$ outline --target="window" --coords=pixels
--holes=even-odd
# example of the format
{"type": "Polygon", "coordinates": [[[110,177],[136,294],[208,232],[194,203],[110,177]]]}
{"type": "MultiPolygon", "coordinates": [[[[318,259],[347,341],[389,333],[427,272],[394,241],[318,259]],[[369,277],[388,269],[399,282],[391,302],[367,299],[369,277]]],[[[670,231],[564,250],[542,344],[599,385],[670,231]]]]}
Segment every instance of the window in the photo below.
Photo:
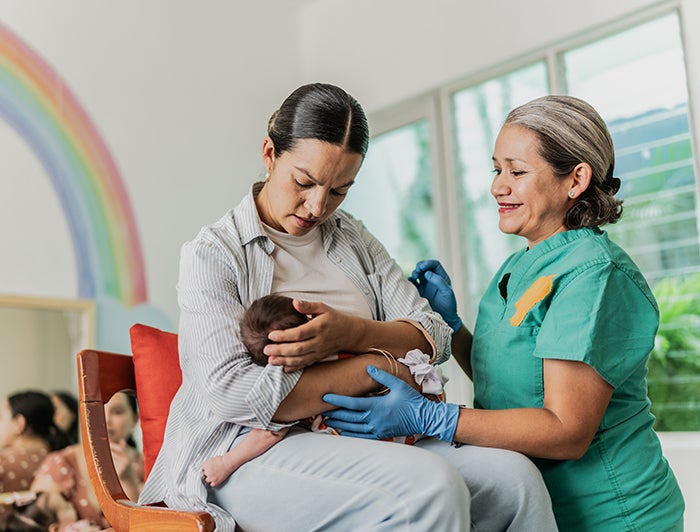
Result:
{"type": "Polygon", "coordinates": [[[688,114],[688,95],[678,12],[658,12],[653,19],[603,35],[585,37],[590,40],[551,48],[529,57],[505,71],[441,89],[423,98],[444,112],[407,118],[394,111],[394,126],[385,124],[381,134],[375,138],[356,186],[347,201],[347,208],[366,222],[370,230],[380,238],[407,273],[417,260],[438,255],[452,274],[465,322],[472,326],[479,299],[503,259],[524,245],[520,238],[500,234],[489,188],[492,178],[491,155],[496,136],[509,109],[546,93],[573,94],[592,103],[608,123],[616,148],[616,174],[623,181],[619,196],[624,199],[624,214],[620,222],[604,228],[636,261],[657,297],[661,315],[659,332],[649,363],[649,391],[657,421],[657,430],[700,430],[700,238],[698,232],[697,183],[688,114]],[[428,154],[438,151],[446,170],[437,169],[428,154]]]}
{"type": "Polygon", "coordinates": [[[412,271],[417,261],[427,257],[437,257],[437,242],[436,219],[433,212],[432,172],[428,121],[423,119],[374,137],[355,183],[341,207],[363,221],[372,234],[378,238],[407,275],[412,271]]]}

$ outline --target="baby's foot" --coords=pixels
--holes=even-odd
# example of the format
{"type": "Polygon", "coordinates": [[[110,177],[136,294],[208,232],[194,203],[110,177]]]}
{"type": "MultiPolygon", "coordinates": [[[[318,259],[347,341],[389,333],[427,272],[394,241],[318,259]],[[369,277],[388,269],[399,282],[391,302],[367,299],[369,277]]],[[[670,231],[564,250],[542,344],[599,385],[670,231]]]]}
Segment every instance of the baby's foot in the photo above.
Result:
{"type": "Polygon", "coordinates": [[[202,480],[211,486],[216,487],[229,477],[232,472],[227,466],[223,456],[216,456],[204,462],[202,466],[202,480]]]}

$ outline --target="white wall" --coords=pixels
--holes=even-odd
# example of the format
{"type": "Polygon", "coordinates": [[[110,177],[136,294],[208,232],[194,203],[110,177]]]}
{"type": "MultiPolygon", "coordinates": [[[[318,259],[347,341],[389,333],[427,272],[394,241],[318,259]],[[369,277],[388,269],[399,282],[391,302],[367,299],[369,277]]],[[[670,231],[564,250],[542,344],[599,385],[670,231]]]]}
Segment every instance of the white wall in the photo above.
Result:
{"type": "MultiPolygon", "coordinates": [[[[547,0],[471,2],[460,0],[407,1],[403,0],[356,0],[352,3],[341,0],[320,0],[307,5],[302,11],[301,28],[303,78],[333,80],[355,95],[370,113],[457,80],[472,76],[561,40],[572,38],[624,16],[662,3],[649,0],[591,0],[586,2],[547,0]]],[[[695,503],[700,500],[700,433],[680,434],[661,434],[666,456],[676,472],[686,499],[686,530],[700,530],[700,510],[695,503]]],[[[693,23],[700,20],[700,3],[690,0],[677,2],[682,10],[687,67],[698,154],[697,132],[700,125],[700,37],[693,23]]],[[[645,80],[630,80],[630,89],[645,80]]]]}
{"type": "MultiPolygon", "coordinates": [[[[150,304],[164,311],[175,325],[178,317],[175,292],[180,246],[206,223],[213,222],[238,202],[261,171],[260,148],[268,118],[284,97],[300,83],[296,3],[283,0],[276,2],[234,2],[226,0],[119,0],[0,0],[0,20],[45,58],[71,88],[102,135],[121,172],[134,209],[144,255],[150,304]]],[[[48,178],[35,157],[16,133],[0,120],[0,282],[0,293],[18,293],[43,297],[77,298],[75,262],[65,218],[48,178]]]]}

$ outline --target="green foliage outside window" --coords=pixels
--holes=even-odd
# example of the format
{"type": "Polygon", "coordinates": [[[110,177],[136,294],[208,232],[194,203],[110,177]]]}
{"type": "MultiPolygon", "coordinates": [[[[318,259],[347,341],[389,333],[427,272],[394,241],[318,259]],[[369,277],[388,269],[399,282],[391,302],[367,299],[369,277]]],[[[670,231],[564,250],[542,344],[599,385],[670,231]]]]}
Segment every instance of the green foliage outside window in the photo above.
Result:
{"type": "Polygon", "coordinates": [[[649,395],[652,401],[652,410],[657,417],[656,429],[660,431],[673,430],[700,431],[700,296],[700,272],[686,278],[669,278],[661,280],[654,288],[660,311],[660,324],[654,347],[648,363],[648,381],[649,395]]]}

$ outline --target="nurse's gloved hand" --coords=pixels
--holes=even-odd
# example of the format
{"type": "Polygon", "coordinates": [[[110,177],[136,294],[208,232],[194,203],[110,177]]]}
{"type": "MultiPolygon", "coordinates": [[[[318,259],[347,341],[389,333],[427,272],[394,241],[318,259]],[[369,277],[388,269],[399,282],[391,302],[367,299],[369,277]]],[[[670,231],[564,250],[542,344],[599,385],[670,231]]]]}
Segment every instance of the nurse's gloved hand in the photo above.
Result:
{"type": "Polygon", "coordinates": [[[351,397],[333,394],[323,395],[323,401],[341,408],[324,413],[326,425],[342,431],[342,435],[371,439],[382,439],[391,437],[418,434],[435,437],[448,442],[452,441],[457,425],[459,405],[431,401],[400,379],[373,366],[368,366],[367,372],[374,380],[390,389],[388,394],[371,397],[351,397]]]}
{"type": "Polygon", "coordinates": [[[420,295],[427,299],[432,309],[440,314],[455,333],[462,327],[462,321],[457,312],[457,305],[456,298],[451,286],[451,279],[438,260],[425,260],[417,263],[415,269],[409,277],[409,281],[413,283],[418,289],[420,295]]]}

